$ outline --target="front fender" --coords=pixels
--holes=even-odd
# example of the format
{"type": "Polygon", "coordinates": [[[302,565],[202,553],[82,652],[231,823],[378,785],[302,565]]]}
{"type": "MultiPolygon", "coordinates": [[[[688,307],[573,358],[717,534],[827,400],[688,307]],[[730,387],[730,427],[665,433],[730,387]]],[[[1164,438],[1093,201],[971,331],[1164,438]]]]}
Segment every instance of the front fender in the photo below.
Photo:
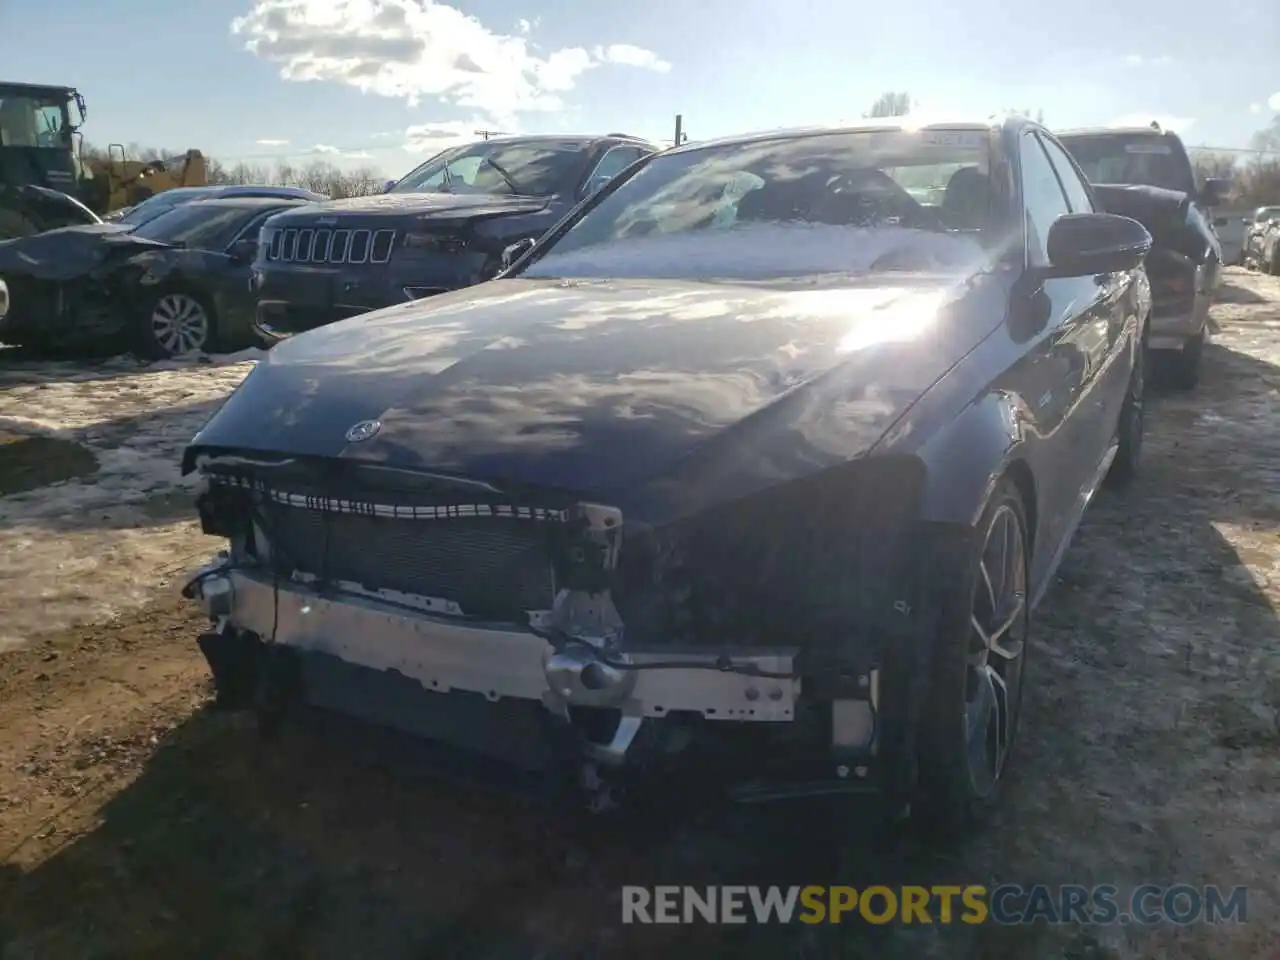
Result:
{"type": "Polygon", "coordinates": [[[927,479],[922,504],[922,520],[934,522],[976,524],[996,483],[1015,461],[1021,461],[1022,434],[1016,396],[1005,391],[991,391],[967,406],[958,417],[923,445],[918,454],[925,463],[927,479]]]}

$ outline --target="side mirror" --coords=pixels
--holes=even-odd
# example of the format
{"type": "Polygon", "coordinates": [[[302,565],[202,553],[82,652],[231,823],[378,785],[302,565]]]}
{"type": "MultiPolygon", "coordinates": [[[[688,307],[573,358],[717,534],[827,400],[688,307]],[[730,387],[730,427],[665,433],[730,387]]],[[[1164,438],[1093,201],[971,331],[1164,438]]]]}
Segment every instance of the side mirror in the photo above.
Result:
{"type": "Polygon", "coordinates": [[[1214,206],[1224,202],[1230,190],[1231,184],[1229,180],[1221,178],[1207,178],[1200,192],[1200,202],[1206,206],[1214,206]]]}
{"type": "Polygon", "coordinates": [[[503,249],[500,268],[504,271],[508,269],[535,245],[535,240],[531,238],[525,238],[512,243],[503,249]]]}
{"type": "Polygon", "coordinates": [[[383,184],[382,193],[388,193],[399,182],[396,180],[388,180],[383,184]]]}
{"type": "Polygon", "coordinates": [[[232,261],[236,263],[250,263],[255,259],[258,249],[258,242],[256,238],[248,237],[242,237],[234,242],[228,252],[232,261]]]}
{"type": "Polygon", "coordinates": [[[1047,240],[1047,251],[1050,262],[1050,275],[1058,277],[1077,277],[1124,271],[1138,267],[1152,247],[1152,237],[1145,227],[1136,220],[1112,214],[1089,213],[1059,216],[1050,229],[1047,240]]]}

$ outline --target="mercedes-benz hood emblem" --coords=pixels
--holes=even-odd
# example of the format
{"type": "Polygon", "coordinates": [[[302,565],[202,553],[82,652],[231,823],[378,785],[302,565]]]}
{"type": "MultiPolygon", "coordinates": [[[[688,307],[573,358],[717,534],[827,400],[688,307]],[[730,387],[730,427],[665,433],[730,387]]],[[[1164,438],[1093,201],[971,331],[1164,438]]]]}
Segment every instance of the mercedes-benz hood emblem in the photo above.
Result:
{"type": "Polygon", "coordinates": [[[381,428],[381,422],[377,420],[364,420],[353,425],[346,432],[345,437],[348,442],[359,442],[367,440],[376,435],[381,428]]]}

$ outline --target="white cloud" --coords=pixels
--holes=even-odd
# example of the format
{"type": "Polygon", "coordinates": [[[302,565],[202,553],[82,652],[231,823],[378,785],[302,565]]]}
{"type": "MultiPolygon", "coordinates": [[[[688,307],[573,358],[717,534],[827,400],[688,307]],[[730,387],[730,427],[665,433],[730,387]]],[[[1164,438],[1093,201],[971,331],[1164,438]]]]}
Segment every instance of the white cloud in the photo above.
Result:
{"type": "MultiPolygon", "coordinates": [[[[471,121],[443,121],[410,126],[403,133],[402,149],[414,153],[435,153],[452,146],[478,139],[476,131],[485,127],[485,122],[479,119],[471,121]]],[[[509,134],[515,130],[506,130],[509,134]]]]}
{"type": "Polygon", "coordinates": [[[531,32],[533,25],[529,20],[521,18],[517,22],[517,28],[519,33],[524,34],[528,34],[531,32]]]}
{"type": "Polygon", "coordinates": [[[288,145],[290,141],[286,139],[258,139],[255,144],[266,146],[283,146],[288,145]]]}
{"type": "Polygon", "coordinates": [[[644,68],[663,73],[669,72],[672,65],[650,50],[629,44],[612,44],[605,47],[597,46],[592,51],[593,57],[602,62],[644,68]]]}
{"type": "Polygon", "coordinates": [[[1258,103],[1253,103],[1249,105],[1248,109],[1250,113],[1257,114],[1262,112],[1262,104],[1258,103]]]}
{"type": "Polygon", "coordinates": [[[1150,57],[1139,54],[1129,54],[1124,59],[1125,63],[1131,66],[1161,66],[1170,64],[1172,61],[1170,57],[1166,55],[1162,55],[1150,57]]]}
{"type": "Polygon", "coordinates": [[[1268,104],[1269,108],[1275,111],[1280,111],[1280,92],[1275,92],[1268,100],[1268,104]]]}
{"type": "Polygon", "coordinates": [[[1150,125],[1152,121],[1157,122],[1163,130],[1171,131],[1179,134],[1183,133],[1196,122],[1196,118],[1181,117],[1172,115],[1141,113],[1131,113],[1113,120],[1106,126],[1117,127],[1145,127],[1150,125]]]}
{"type": "Polygon", "coordinates": [[[336,157],[354,160],[364,160],[373,159],[372,155],[364,150],[348,150],[328,144],[316,144],[308,150],[306,154],[336,157]]]}
{"type": "Polygon", "coordinates": [[[671,66],[651,51],[625,44],[602,46],[595,57],[583,47],[569,47],[537,54],[525,36],[497,33],[455,7],[432,0],[255,0],[247,14],[232,20],[231,32],[244,38],[246,50],[280,66],[281,77],[288,80],[341,82],[366,92],[418,102],[424,95],[482,111],[508,123],[517,112],[562,110],[561,95],[572,90],[581,74],[605,62],[666,72],[671,66]]]}

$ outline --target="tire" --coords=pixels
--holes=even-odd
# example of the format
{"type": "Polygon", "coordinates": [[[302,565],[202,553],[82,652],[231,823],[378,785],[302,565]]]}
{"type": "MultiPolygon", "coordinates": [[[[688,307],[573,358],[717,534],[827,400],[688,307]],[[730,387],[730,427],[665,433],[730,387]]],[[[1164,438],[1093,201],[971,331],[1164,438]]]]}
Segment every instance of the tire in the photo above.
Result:
{"type": "Polygon", "coordinates": [[[1029,605],[1030,541],[1023,496],[1008,474],[995,487],[976,527],[977,535],[969,563],[944,602],[931,660],[928,696],[922,706],[917,737],[918,778],[912,809],[912,826],[932,838],[955,840],[986,819],[998,802],[1010,753],[1015,743],[1020,720],[1030,619],[1029,605]],[[1007,576],[997,570],[1001,548],[1006,548],[1007,576]],[[996,640],[993,647],[984,647],[979,627],[996,640]]]}
{"type": "Polygon", "coordinates": [[[1202,330],[1198,336],[1188,339],[1183,348],[1171,357],[1170,372],[1170,380],[1173,386],[1179,390],[1188,391],[1195,389],[1199,382],[1206,336],[1206,332],[1202,330]]]}
{"type": "Polygon", "coordinates": [[[170,287],[156,293],[141,312],[138,330],[138,350],[145,356],[152,359],[170,358],[194,352],[210,353],[216,349],[217,341],[216,320],[212,309],[205,297],[189,289],[177,287],[170,287]]]}
{"type": "Polygon", "coordinates": [[[1145,337],[1139,343],[1125,399],[1120,415],[1116,433],[1118,449],[1106,479],[1108,485],[1118,488],[1127,486],[1138,473],[1145,430],[1146,370],[1148,359],[1148,350],[1145,337]]]}

